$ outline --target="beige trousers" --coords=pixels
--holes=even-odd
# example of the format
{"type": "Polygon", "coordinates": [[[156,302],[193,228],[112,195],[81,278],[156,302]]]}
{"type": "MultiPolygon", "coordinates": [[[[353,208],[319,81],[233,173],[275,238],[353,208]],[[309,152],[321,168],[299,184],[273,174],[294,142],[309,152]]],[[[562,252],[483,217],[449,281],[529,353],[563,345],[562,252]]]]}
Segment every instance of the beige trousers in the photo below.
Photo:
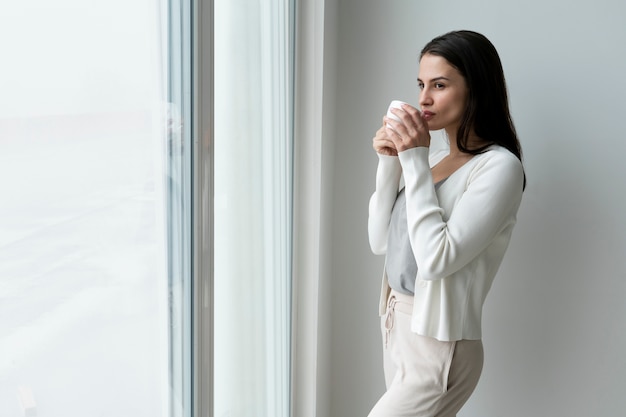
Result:
{"type": "Polygon", "coordinates": [[[386,314],[381,318],[381,328],[383,335],[383,356],[385,377],[387,390],[370,412],[369,417],[454,417],[470,396],[477,384],[482,370],[483,360],[483,348],[481,340],[464,340],[449,342],[443,342],[436,339],[419,335],[410,330],[410,324],[413,301],[413,297],[392,291],[388,301],[386,314]]]}

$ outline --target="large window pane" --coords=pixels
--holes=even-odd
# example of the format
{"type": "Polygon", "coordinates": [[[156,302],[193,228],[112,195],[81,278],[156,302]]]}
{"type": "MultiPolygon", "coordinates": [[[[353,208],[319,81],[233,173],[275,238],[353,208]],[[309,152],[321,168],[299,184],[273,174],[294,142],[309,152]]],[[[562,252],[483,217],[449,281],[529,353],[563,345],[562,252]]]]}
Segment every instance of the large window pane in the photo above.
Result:
{"type": "Polygon", "coordinates": [[[292,66],[292,2],[287,0],[269,2],[217,0],[215,4],[215,206],[214,271],[215,307],[215,417],[280,417],[289,415],[289,403],[291,234],[292,66]]]}
{"type": "Polygon", "coordinates": [[[189,236],[188,171],[185,94],[185,67],[175,71],[171,64],[174,54],[179,64],[190,57],[184,54],[185,7],[165,1],[112,0],[105,2],[87,2],[80,0],[5,2],[0,7],[0,48],[3,62],[0,83],[0,258],[0,416],[7,417],[34,415],[56,417],[89,416],[150,417],[183,415],[188,406],[188,315],[189,236]]]}

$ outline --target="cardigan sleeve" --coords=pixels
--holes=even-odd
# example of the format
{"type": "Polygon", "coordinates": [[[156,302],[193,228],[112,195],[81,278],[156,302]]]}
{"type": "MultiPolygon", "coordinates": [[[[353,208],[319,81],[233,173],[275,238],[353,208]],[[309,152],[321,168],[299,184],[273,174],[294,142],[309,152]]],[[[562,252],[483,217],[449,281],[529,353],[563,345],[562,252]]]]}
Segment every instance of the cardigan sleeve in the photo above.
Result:
{"type": "Polygon", "coordinates": [[[376,176],[376,182],[375,191],[371,197],[369,204],[368,233],[370,246],[373,253],[379,255],[385,254],[387,249],[387,241],[391,212],[399,190],[400,179],[402,174],[402,169],[398,157],[378,154],[379,161],[376,176]]]}
{"type": "Polygon", "coordinates": [[[444,222],[444,211],[440,206],[434,187],[428,160],[428,148],[418,147],[401,152],[399,156],[405,180],[407,204],[407,217],[409,237],[418,267],[420,277],[424,280],[434,280],[447,277],[464,267],[497,240],[498,235],[506,228],[514,224],[521,199],[523,186],[523,169],[520,161],[512,154],[505,150],[493,150],[477,156],[481,159],[472,169],[466,180],[462,193],[457,199],[453,209],[444,222]]]}

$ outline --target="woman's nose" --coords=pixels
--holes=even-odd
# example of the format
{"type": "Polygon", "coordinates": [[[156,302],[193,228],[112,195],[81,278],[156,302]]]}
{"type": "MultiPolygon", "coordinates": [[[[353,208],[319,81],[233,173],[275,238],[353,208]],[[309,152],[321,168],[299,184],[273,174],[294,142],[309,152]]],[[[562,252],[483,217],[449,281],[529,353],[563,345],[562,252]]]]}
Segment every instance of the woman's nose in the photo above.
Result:
{"type": "Polygon", "coordinates": [[[425,88],[424,90],[422,90],[419,96],[419,103],[421,107],[426,106],[432,104],[432,98],[429,93],[425,88]]]}

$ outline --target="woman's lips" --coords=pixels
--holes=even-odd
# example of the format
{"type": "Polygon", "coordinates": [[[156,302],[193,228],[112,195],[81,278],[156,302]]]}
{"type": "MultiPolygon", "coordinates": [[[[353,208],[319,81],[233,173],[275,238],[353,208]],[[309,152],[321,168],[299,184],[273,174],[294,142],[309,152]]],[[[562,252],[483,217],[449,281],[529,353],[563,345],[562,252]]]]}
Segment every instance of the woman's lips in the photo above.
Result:
{"type": "Polygon", "coordinates": [[[436,115],[435,114],[435,113],[428,111],[422,111],[422,115],[424,119],[428,121],[429,120],[436,115]]]}

